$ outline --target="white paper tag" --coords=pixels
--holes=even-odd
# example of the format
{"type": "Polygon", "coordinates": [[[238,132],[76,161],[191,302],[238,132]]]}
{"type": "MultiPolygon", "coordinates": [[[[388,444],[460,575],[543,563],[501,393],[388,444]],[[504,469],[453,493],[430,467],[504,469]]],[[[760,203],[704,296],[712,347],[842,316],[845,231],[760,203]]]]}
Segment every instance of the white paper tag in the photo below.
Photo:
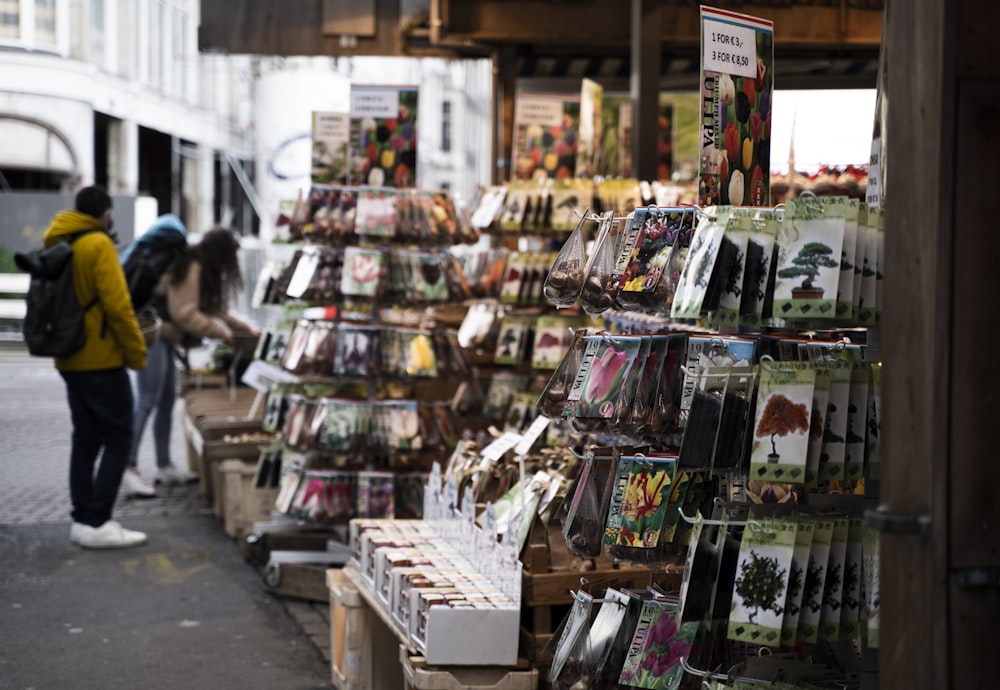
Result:
{"type": "Polygon", "coordinates": [[[546,415],[539,415],[524,433],[521,439],[515,447],[515,453],[519,455],[527,455],[534,443],[545,430],[551,421],[546,415]]]}
{"type": "Polygon", "coordinates": [[[482,457],[493,461],[497,461],[508,451],[513,448],[522,440],[522,435],[507,431],[483,449],[482,453],[482,457]]]}
{"type": "Polygon", "coordinates": [[[273,364],[260,360],[254,360],[248,366],[241,378],[242,382],[248,386],[260,392],[268,392],[273,383],[295,383],[299,381],[299,377],[273,364]]]}

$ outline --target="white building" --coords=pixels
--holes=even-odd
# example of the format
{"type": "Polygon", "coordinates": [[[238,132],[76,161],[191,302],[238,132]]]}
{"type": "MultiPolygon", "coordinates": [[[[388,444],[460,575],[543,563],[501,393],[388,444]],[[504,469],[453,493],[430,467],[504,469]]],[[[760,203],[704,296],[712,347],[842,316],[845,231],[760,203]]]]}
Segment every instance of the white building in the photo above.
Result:
{"type": "MultiPolygon", "coordinates": [[[[279,125],[293,136],[308,136],[311,108],[348,109],[350,83],[420,85],[418,185],[427,188],[447,187],[466,197],[490,179],[490,114],[491,74],[489,62],[367,58],[282,58],[198,54],[199,0],[0,0],[0,191],[74,191],[84,184],[102,184],[115,196],[149,196],[157,199],[157,213],[177,212],[194,232],[220,221],[230,222],[248,235],[263,231],[277,213],[268,190],[275,152],[262,145],[279,125]],[[268,99],[261,86],[284,78],[295,84],[292,98],[268,99]],[[326,92],[319,100],[312,91],[326,92]]],[[[293,156],[281,173],[281,183],[308,186],[309,157],[293,156]]]]}
{"type": "Polygon", "coordinates": [[[230,182],[229,161],[249,160],[252,153],[252,80],[250,60],[198,54],[199,0],[0,0],[0,189],[70,191],[87,184],[102,184],[115,196],[151,195],[158,201],[158,212],[179,213],[192,228],[202,228],[223,217],[240,224],[253,220],[230,182]]]}

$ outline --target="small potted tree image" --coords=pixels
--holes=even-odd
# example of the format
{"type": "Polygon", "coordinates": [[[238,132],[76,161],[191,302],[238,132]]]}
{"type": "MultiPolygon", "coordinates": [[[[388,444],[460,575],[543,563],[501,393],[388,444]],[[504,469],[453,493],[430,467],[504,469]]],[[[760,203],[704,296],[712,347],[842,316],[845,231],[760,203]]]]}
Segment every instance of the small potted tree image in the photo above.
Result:
{"type": "Polygon", "coordinates": [[[735,583],[735,591],[741,597],[748,621],[753,624],[758,611],[770,611],[779,616],[783,614],[783,608],[778,602],[785,588],[786,569],[780,566],[777,557],[761,555],[751,549],[749,559],[744,560],[740,566],[740,572],[735,583]]]}
{"type": "Polygon", "coordinates": [[[823,287],[814,285],[813,281],[818,277],[821,268],[839,268],[840,263],[831,256],[833,252],[832,248],[819,242],[809,242],[802,247],[797,255],[792,261],[793,265],[779,270],[777,275],[782,278],[803,278],[802,284],[791,289],[792,299],[822,299],[824,292],[823,287]]]}
{"type": "Polygon", "coordinates": [[[777,463],[781,455],[777,452],[775,437],[779,435],[783,437],[791,433],[809,431],[809,411],[804,403],[795,403],[782,394],[778,393],[771,396],[768,400],[758,422],[755,434],[758,438],[770,435],[771,447],[771,453],[767,455],[768,463],[777,463]]]}

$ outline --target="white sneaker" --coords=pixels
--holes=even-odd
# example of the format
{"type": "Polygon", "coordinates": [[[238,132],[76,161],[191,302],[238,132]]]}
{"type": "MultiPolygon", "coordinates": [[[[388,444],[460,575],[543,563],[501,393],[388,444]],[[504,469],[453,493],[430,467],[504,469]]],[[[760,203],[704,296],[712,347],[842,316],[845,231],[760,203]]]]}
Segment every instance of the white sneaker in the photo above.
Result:
{"type": "Polygon", "coordinates": [[[125,497],[131,497],[148,498],[156,496],[156,491],[151,485],[144,481],[137,471],[128,469],[124,472],[120,488],[120,493],[125,497]]]}
{"type": "Polygon", "coordinates": [[[71,540],[84,548],[101,549],[127,548],[144,544],[147,538],[145,533],[126,529],[114,520],[109,520],[97,528],[80,523],[73,523],[71,530],[71,540]]]}
{"type": "Polygon", "coordinates": [[[167,466],[159,468],[154,479],[154,484],[177,485],[181,485],[190,484],[198,481],[198,475],[185,470],[182,470],[171,464],[167,466]]]}

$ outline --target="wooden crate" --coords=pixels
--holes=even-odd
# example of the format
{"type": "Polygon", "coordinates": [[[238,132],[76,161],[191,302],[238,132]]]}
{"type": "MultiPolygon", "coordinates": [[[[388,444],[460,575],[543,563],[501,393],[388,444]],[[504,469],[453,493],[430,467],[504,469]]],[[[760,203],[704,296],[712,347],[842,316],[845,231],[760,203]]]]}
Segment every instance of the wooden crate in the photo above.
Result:
{"type": "Polygon", "coordinates": [[[216,494],[215,487],[219,485],[220,471],[217,465],[226,460],[240,460],[257,462],[262,447],[270,442],[274,434],[264,434],[260,428],[261,420],[229,417],[215,418],[203,416],[199,420],[186,415],[185,420],[189,468],[198,475],[200,489],[205,496],[213,501],[213,509],[219,517],[223,516],[221,499],[216,494]],[[256,435],[256,440],[238,441],[231,440],[247,434],[256,435]]]}
{"type": "Polygon", "coordinates": [[[461,668],[428,666],[424,657],[411,655],[405,646],[400,646],[400,662],[403,672],[406,690],[537,690],[539,682],[539,670],[531,667],[527,659],[520,659],[517,667],[481,667],[461,668]]]}
{"type": "Polygon", "coordinates": [[[248,535],[254,523],[270,519],[277,495],[278,488],[261,489],[254,486],[257,463],[239,460],[227,460],[217,464],[222,478],[217,484],[221,498],[224,529],[228,535],[240,539],[248,535]]]}
{"type": "Polygon", "coordinates": [[[274,594],[312,601],[321,602],[328,602],[329,594],[326,579],[326,571],[330,568],[327,564],[285,563],[277,567],[269,567],[264,576],[266,590],[274,594]]]}

